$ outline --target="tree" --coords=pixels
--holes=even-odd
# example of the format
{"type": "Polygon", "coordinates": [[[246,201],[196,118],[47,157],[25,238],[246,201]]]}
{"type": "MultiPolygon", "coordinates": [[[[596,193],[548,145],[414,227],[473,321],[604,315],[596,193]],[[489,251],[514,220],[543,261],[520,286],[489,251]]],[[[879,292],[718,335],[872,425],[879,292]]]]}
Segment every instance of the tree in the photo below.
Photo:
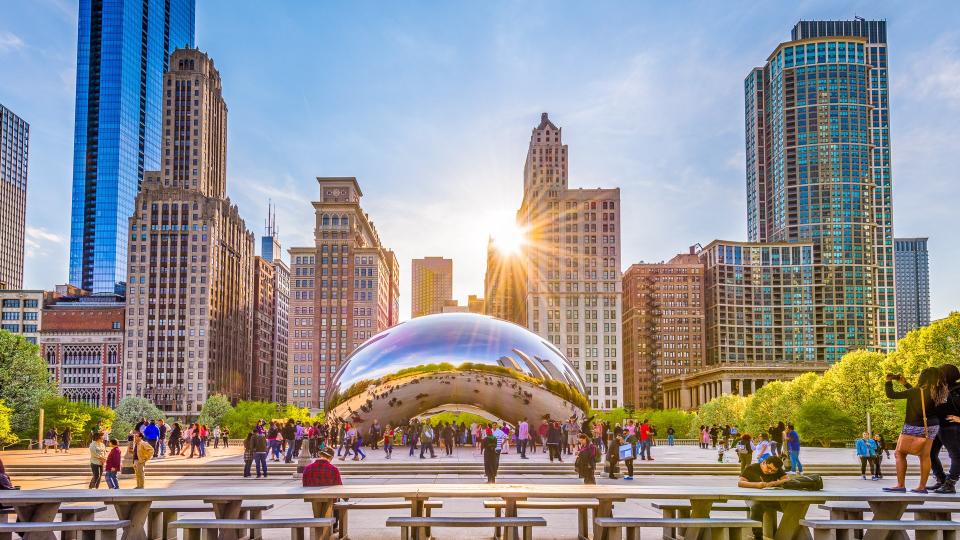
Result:
{"type": "Polygon", "coordinates": [[[772,381],[765,384],[754,393],[744,412],[744,428],[747,432],[754,433],[764,432],[770,427],[781,421],[787,422],[792,421],[795,409],[791,410],[787,397],[787,391],[791,382],[772,381]]]}
{"type": "Polygon", "coordinates": [[[802,440],[815,442],[824,447],[829,447],[833,442],[851,440],[856,436],[856,422],[835,403],[827,400],[809,400],[798,411],[796,422],[797,429],[802,440]]]}
{"type": "Polygon", "coordinates": [[[88,431],[88,425],[91,418],[90,407],[83,403],[73,402],[62,396],[50,396],[42,402],[41,407],[44,411],[44,428],[55,427],[59,432],[66,428],[70,429],[73,440],[85,442],[85,435],[88,431]]]}
{"type": "Polygon", "coordinates": [[[1,400],[0,403],[0,446],[11,444],[17,441],[18,437],[12,431],[10,420],[13,412],[11,408],[6,406],[1,400]]]}
{"type": "Polygon", "coordinates": [[[250,430],[255,425],[258,420],[262,419],[268,422],[274,419],[278,419],[278,408],[276,403],[261,401],[240,400],[235,407],[224,415],[222,419],[222,424],[228,428],[232,436],[236,438],[243,438],[250,430]]]}
{"type": "Polygon", "coordinates": [[[902,415],[898,414],[897,404],[886,397],[884,391],[884,368],[885,357],[882,353],[863,351],[854,351],[844,355],[842,359],[827,370],[820,380],[814,394],[821,396],[834,403],[862,429],[866,429],[866,416],[870,413],[873,430],[889,434],[898,428],[898,415],[902,421],[902,415]]]}
{"type": "Polygon", "coordinates": [[[916,381],[921,371],[927,367],[936,367],[949,363],[955,364],[960,363],[960,312],[953,312],[948,317],[934,322],[928,326],[911,331],[902,339],[898,343],[897,350],[889,354],[883,365],[883,371],[902,374],[910,381],[916,381]]]}
{"type": "Polygon", "coordinates": [[[746,397],[730,394],[725,394],[716,397],[701,406],[698,412],[699,421],[706,425],[743,425],[744,417],[746,409],[753,397],[746,397]]]}
{"type": "Polygon", "coordinates": [[[233,409],[228,399],[224,396],[220,394],[215,394],[208,397],[201,409],[197,422],[211,427],[222,425],[224,416],[233,409]]]}
{"type": "Polygon", "coordinates": [[[11,429],[15,433],[25,435],[34,433],[36,429],[35,423],[40,406],[44,399],[57,393],[46,364],[40,356],[38,346],[26,340],[23,336],[0,330],[0,398],[12,411],[10,418],[11,429]]]}
{"type": "Polygon", "coordinates": [[[112,432],[119,440],[123,434],[126,434],[133,430],[137,422],[144,418],[148,420],[158,420],[165,419],[163,412],[147,399],[141,397],[129,396],[122,399],[115,409],[116,416],[114,422],[112,432]]]}

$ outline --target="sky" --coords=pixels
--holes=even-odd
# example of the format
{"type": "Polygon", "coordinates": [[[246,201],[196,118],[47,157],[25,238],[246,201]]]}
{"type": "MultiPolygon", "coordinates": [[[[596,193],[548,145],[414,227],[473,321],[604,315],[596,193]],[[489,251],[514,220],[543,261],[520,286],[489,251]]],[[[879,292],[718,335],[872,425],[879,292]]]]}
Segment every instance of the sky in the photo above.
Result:
{"type": "MultiPolygon", "coordinates": [[[[228,108],[228,193],[255,234],[263,234],[268,199],[274,201],[283,248],[312,245],[317,176],[356,176],[364,194],[361,205],[372,218],[385,246],[396,251],[401,267],[401,317],[409,318],[411,258],[441,256],[454,259],[454,295],[464,304],[468,294],[482,295],[488,234],[510,228],[521,200],[523,166],[531,129],[547,111],[569,145],[570,187],[620,187],[623,265],[665,260],[699,242],[746,239],[743,80],[751,68],[761,65],[799,19],[887,19],[889,40],[895,236],[929,236],[932,318],[937,319],[960,307],[960,250],[950,246],[960,192],[956,162],[960,136],[960,2],[729,1],[725,2],[504,1],[328,2],[197,0],[197,45],[215,59],[228,108]]],[[[48,289],[67,280],[76,70],[77,4],[67,0],[0,0],[0,102],[31,124],[26,249],[25,287],[48,289]]]]}

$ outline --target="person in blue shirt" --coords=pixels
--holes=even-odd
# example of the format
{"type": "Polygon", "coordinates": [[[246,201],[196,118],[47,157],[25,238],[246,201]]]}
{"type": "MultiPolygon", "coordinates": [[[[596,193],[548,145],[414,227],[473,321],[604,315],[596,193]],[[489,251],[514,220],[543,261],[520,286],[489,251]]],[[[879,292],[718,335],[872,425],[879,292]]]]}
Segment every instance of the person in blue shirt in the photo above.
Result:
{"type": "Polygon", "coordinates": [[[155,420],[151,420],[143,429],[143,439],[154,449],[154,454],[155,456],[158,448],[158,442],[160,435],[160,431],[155,420]]]}
{"type": "Polygon", "coordinates": [[[861,469],[862,479],[866,480],[866,470],[868,463],[872,475],[871,480],[878,480],[875,463],[876,465],[877,446],[876,442],[871,438],[867,432],[863,432],[861,438],[856,440],[856,453],[861,463],[861,469]]]}
{"type": "Polygon", "coordinates": [[[785,435],[786,447],[790,460],[792,470],[798,474],[803,474],[803,466],[799,458],[800,448],[800,439],[798,434],[795,429],[794,425],[787,423],[787,432],[785,435]]]}

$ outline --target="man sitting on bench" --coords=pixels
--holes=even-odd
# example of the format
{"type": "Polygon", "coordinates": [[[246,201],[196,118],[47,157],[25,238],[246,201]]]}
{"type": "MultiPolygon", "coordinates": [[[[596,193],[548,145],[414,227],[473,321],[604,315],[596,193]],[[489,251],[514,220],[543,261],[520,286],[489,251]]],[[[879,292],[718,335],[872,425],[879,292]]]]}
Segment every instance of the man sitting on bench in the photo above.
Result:
{"type": "MultiPolygon", "coordinates": [[[[761,489],[780,486],[790,479],[783,470],[783,463],[780,457],[770,456],[759,463],[750,465],[744,468],[739,479],[738,487],[761,489]]],[[[749,518],[756,521],[763,522],[764,515],[768,512],[775,512],[780,510],[780,504],[775,502],[750,501],[751,510],[749,518]]],[[[763,540],[763,529],[755,528],[754,533],[755,540],[763,540]]]]}
{"type": "Polygon", "coordinates": [[[326,447],[320,451],[319,457],[315,461],[304,468],[302,476],[302,485],[305,487],[315,487],[337,485],[342,485],[342,480],[338,468],[331,463],[334,453],[330,447],[326,447]]]}

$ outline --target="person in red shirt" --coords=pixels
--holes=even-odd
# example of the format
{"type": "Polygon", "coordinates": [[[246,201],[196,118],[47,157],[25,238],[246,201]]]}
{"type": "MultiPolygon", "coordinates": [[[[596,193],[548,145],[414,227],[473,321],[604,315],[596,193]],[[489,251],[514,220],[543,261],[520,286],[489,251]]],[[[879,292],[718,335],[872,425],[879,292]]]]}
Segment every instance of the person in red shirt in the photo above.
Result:
{"type": "Polygon", "coordinates": [[[641,460],[653,460],[651,453],[652,440],[651,433],[651,427],[648,420],[645,418],[639,428],[639,432],[640,454],[641,460]]]}
{"type": "Polygon", "coordinates": [[[105,475],[107,484],[109,489],[119,489],[117,475],[120,471],[121,467],[121,451],[119,447],[119,443],[117,439],[113,438],[110,441],[111,448],[108,454],[105,466],[105,475]]]}
{"type": "Polygon", "coordinates": [[[330,462],[335,453],[329,447],[325,447],[320,451],[320,455],[315,461],[304,468],[302,478],[302,485],[305,487],[314,487],[338,485],[342,485],[341,475],[337,467],[330,462]]]}

